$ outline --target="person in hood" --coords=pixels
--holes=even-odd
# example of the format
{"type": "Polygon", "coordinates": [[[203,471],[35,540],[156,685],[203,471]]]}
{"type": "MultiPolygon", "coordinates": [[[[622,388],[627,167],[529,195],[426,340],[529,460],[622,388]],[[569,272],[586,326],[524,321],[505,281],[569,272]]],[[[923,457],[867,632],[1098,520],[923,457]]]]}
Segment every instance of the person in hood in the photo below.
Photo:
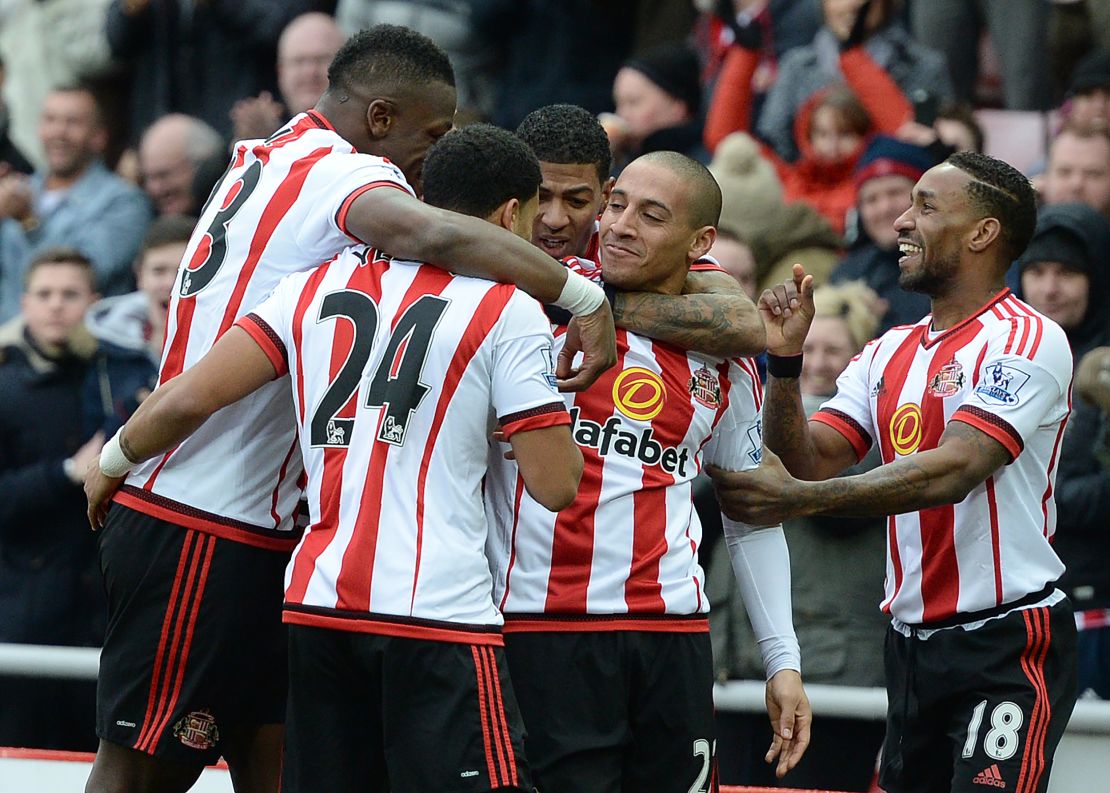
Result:
{"type": "MultiPolygon", "coordinates": [[[[1056,483],[1058,523],[1053,546],[1067,567],[1059,585],[1073,602],[1079,628],[1079,692],[1092,688],[1101,698],[1110,698],[1110,534],[1106,529],[1106,515],[1110,513],[1110,474],[1098,461],[1094,440],[1098,435],[1102,418],[1097,406],[1076,398],[1061,443],[1056,483]]],[[[1089,351],[1110,346],[1110,311],[1106,310],[1110,293],[1110,221],[1084,203],[1050,205],[1041,210],[1033,240],[1018,262],[1023,296],[1028,303],[1064,328],[1076,363],[1089,351]]],[[[1077,367],[1077,381],[1081,380],[1081,368],[1077,367]]]]}
{"type": "Polygon", "coordinates": [[[108,438],[126,421],[155,386],[165,333],[168,308],[179,265],[197,218],[181,215],[159,217],[150,225],[134,267],[138,291],[101,300],[90,308],[86,317],[86,326],[100,345],[85,385],[84,418],[87,429],[102,430],[108,438]]]}
{"type": "Polygon", "coordinates": [[[833,284],[861,280],[876,293],[886,308],[880,319],[878,336],[896,325],[913,324],[930,311],[928,296],[903,289],[899,286],[899,262],[898,233],[895,228],[895,221],[910,205],[911,190],[916,180],[935,163],[926,149],[886,136],[875,136],[855,166],[854,181],[857,191],[856,210],[860,232],[856,242],[833,272],[830,279],[833,284]]]}
{"type": "Polygon", "coordinates": [[[619,172],[623,166],[640,155],[655,151],[671,150],[684,154],[704,164],[708,164],[709,156],[702,143],[702,135],[700,66],[695,52],[685,45],[665,45],[626,61],[615,77],[613,85],[614,114],[602,114],[601,119],[609,137],[614,156],[614,171],[619,172]]]}

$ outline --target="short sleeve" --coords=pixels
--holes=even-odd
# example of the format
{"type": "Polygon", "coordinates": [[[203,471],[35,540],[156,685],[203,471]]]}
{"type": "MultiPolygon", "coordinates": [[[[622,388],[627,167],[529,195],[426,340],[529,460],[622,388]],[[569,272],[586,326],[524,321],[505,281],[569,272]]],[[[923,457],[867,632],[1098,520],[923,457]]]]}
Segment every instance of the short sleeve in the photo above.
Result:
{"type": "Polygon", "coordinates": [[[1046,323],[1046,336],[1037,356],[1033,359],[988,348],[988,352],[975,375],[974,385],[952,415],[951,420],[966,423],[992,437],[1006,448],[1013,460],[1021,454],[1027,441],[1037,429],[1063,420],[1068,414],[1068,392],[1072,374],[1072,359],[1063,332],[1053,325],[1050,329],[1046,323]]]}
{"type": "Polygon", "coordinates": [[[871,406],[869,369],[878,345],[878,340],[869,343],[860,354],[853,359],[837,379],[837,393],[828,401],[809,419],[832,427],[851,443],[858,460],[862,460],[873,444],[875,435],[871,406]]]}
{"type": "Polygon", "coordinates": [[[762,402],[762,385],[758,379],[754,361],[744,363],[730,362],[728,376],[730,385],[727,405],[703,451],[703,463],[734,471],[750,470],[759,466],[763,447],[761,406],[762,402]]]}
{"type": "Polygon", "coordinates": [[[502,431],[507,438],[516,432],[571,424],[564,400],[555,386],[553,339],[548,322],[538,302],[517,290],[507,304],[500,319],[493,355],[492,378],[492,402],[502,431]]]}
{"type": "Polygon", "coordinates": [[[690,272],[718,272],[727,273],[727,271],[722,267],[717,259],[711,255],[706,254],[692,263],[690,267],[690,272]]]}
{"type": "Polygon", "coordinates": [[[299,244],[308,251],[314,248],[316,239],[325,236],[322,232],[327,228],[329,237],[337,232],[356,242],[366,242],[355,237],[347,227],[347,218],[351,207],[357,198],[372,189],[397,189],[414,195],[402,172],[388,160],[370,155],[348,153],[324,158],[314,166],[310,178],[317,189],[314,194],[321,196],[319,201],[308,202],[302,221],[299,244]]]}
{"type": "Polygon", "coordinates": [[[279,378],[288,372],[288,350],[291,338],[291,317],[298,297],[312,271],[288,276],[280,281],[271,294],[249,312],[239,318],[234,324],[249,334],[271,361],[279,378]]]}

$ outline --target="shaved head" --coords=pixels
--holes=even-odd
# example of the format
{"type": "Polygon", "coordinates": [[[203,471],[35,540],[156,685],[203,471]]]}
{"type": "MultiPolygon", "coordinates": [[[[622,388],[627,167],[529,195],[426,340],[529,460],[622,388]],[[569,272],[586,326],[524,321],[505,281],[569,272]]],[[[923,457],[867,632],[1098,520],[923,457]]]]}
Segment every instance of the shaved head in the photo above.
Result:
{"type": "Polygon", "coordinates": [[[643,155],[636,160],[663,167],[675,174],[687,188],[686,193],[688,217],[691,228],[710,226],[716,227],[719,222],[722,204],[722,194],[717,181],[705,166],[693,159],[674,151],[659,151],[643,155]]]}

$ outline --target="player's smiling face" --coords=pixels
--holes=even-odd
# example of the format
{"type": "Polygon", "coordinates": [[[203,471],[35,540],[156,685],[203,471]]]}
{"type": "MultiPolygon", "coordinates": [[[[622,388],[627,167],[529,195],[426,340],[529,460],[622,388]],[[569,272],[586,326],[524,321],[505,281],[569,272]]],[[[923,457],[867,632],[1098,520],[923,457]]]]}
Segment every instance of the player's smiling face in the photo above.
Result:
{"type": "Polygon", "coordinates": [[[542,180],[539,195],[539,207],[532,233],[532,243],[558,260],[568,256],[581,256],[585,254],[595,228],[596,219],[609,194],[611,183],[601,184],[596,166],[589,164],[573,164],[541,162],[542,180]]]}
{"type": "Polygon", "coordinates": [[[601,217],[601,253],[603,276],[606,282],[621,289],[658,292],[680,293],[697,233],[689,224],[686,189],[680,177],[668,168],[651,162],[637,161],[625,168],[613,189],[611,197],[601,217]]]}
{"type": "Polygon", "coordinates": [[[429,148],[440,138],[452,129],[457,101],[455,88],[444,83],[435,82],[421,87],[411,95],[401,95],[392,103],[393,111],[384,134],[378,138],[377,153],[387,158],[400,169],[417,193],[421,192],[422,167],[429,148]]]}
{"type": "Polygon", "coordinates": [[[970,207],[967,187],[970,177],[955,166],[943,164],[928,170],[912,189],[912,205],[895,222],[894,227],[898,234],[900,285],[903,289],[936,296],[945,292],[958,270],[964,238],[973,228],[975,219],[970,207]]]}

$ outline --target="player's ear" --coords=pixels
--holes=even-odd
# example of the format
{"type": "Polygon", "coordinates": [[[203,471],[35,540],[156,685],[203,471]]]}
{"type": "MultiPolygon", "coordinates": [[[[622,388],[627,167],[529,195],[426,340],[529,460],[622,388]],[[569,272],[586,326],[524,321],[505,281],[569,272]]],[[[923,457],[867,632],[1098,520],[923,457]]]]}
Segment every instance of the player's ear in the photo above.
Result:
{"type": "Polygon", "coordinates": [[[1001,234],[1001,224],[996,218],[990,217],[982,219],[977,223],[972,232],[968,242],[968,246],[973,252],[980,253],[990,246],[1001,234]]]}
{"type": "Polygon", "coordinates": [[[616,181],[615,177],[610,177],[604,181],[602,185],[601,195],[602,199],[601,204],[602,210],[606,206],[609,200],[616,181]]]}
{"type": "Polygon", "coordinates": [[[707,254],[712,247],[716,239],[717,231],[715,227],[706,225],[695,230],[691,242],[690,248],[688,254],[688,258],[693,262],[707,254]]]}
{"type": "Polygon", "coordinates": [[[520,203],[518,199],[514,198],[509,198],[499,209],[494,211],[495,217],[493,222],[506,230],[515,232],[518,217],[520,210],[520,203]]]}
{"type": "Polygon", "coordinates": [[[396,107],[390,100],[378,98],[372,101],[367,108],[366,117],[369,134],[372,139],[380,139],[386,136],[390,130],[396,117],[396,107]]]}

